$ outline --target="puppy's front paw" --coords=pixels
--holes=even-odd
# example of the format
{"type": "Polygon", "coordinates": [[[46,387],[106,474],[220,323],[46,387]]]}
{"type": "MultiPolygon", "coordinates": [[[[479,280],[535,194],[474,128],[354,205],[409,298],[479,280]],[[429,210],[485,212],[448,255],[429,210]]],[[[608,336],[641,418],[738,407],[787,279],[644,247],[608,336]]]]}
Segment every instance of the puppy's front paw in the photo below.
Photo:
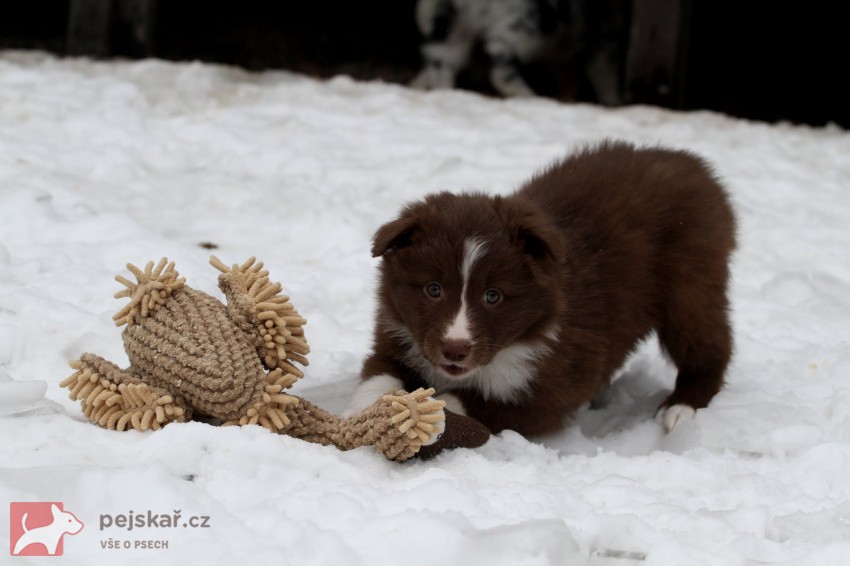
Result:
{"type": "Polygon", "coordinates": [[[403,389],[403,383],[396,377],[384,374],[381,374],[362,380],[355,391],[346,409],[339,415],[344,419],[350,418],[358,414],[371,405],[385,394],[398,390],[403,389]]]}
{"type": "Polygon", "coordinates": [[[465,417],[467,414],[461,400],[455,395],[451,393],[443,393],[434,397],[437,400],[445,401],[445,408],[454,413],[465,417]]]}
{"type": "Polygon", "coordinates": [[[683,404],[677,404],[667,407],[662,407],[658,412],[656,416],[657,420],[662,423],[668,433],[673,431],[680,423],[694,418],[696,410],[689,405],[683,404]]]}

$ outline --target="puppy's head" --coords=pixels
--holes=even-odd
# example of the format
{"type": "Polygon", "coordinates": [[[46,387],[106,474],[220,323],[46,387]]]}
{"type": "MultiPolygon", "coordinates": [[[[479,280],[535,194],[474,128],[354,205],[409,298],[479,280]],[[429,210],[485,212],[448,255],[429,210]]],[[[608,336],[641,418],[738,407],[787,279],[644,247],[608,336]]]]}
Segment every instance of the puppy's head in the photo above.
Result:
{"type": "Polygon", "coordinates": [[[543,213],[524,201],[476,194],[456,195],[440,193],[405,208],[397,219],[381,227],[375,235],[372,255],[382,257],[380,295],[379,332],[399,338],[408,347],[407,358],[424,373],[460,383],[490,364],[500,352],[511,346],[523,345],[534,346],[549,337],[563,308],[562,292],[564,252],[558,229],[543,213]]]}

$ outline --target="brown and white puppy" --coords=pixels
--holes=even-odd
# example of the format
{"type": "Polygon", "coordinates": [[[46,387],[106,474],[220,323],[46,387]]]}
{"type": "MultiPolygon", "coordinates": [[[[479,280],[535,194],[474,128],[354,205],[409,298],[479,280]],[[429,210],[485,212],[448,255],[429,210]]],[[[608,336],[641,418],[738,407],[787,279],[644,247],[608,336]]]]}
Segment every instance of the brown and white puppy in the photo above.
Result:
{"type": "Polygon", "coordinates": [[[433,386],[452,410],[474,417],[495,432],[510,428],[526,436],[556,432],[581,404],[593,398],[608,382],[637,344],[654,330],[678,372],[675,389],[658,412],[668,431],[706,405],[721,388],[732,349],[727,296],[730,255],[735,245],[735,220],[725,192],[704,161],[687,152],[662,149],[639,149],[625,143],[609,142],[574,154],[543,171],[510,196],[434,194],[404,208],[399,217],[380,228],[374,236],[373,257],[382,256],[373,352],[362,367],[362,381],[350,404],[349,413],[360,410],[388,391],[433,386]]]}

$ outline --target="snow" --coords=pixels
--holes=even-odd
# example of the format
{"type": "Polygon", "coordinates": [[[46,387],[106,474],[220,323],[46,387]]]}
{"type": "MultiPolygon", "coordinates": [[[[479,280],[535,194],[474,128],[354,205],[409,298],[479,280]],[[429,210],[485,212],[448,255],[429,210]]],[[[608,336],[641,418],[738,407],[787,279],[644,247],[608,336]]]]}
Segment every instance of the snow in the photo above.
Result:
{"type": "MultiPolygon", "coordinates": [[[[144,61],[131,63],[60,59],[34,52],[2,52],[0,61],[0,500],[61,502],[87,526],[64,541],[66,564],[216,563],[349,564],[838,564],[850,557],[850,229],[850,133],[839,129],[755,123],[706,112],[677,113],[649,107],[610,109],[533,99],[504,101],[461,92],[424,93],[381,83],[358,83],[342,76],[323,82],[284,72],[253,74],[221,66],[144,61]],[[439,189],[508,192],[533,172],[573,148],[605,137],[689,149],[710,159],[729,188],[740,219],[740,248],[734,259],[732,293],[737,349],[725,389],[694,418],[667,435],[652,414],[675,377],[652,339],[630,359],[601,409],[580,411],[576,423],[554,437],[529,440],[505,431],[479,449],[448,452],[428,462],[391,463],[369,448],[343,452],[268,433],[260,427],[218,428],[199,423],[171,425],[156,433],[110,432],[88,423],[58,383],[71,373],[66,362],[87,350],[126,365],[120,334],[110,319],[121,303],[111,298],[125,265],[168,256],[191,285],[220,297],[205,241],[228,264],[259,256],[307,319],[312,364],[294,392],[336,412],[343,410],[370,342],[376,263],[369,254],[371,234],[404,203],[439,189]],[[209,517],[209,528],[100,528],[101,516],[148,513],[209,517]],[[110,541],[167,541],[165,549],[102,549],[110,541]]],[[[1,512],[0,532],[8,533],[10,516],[1,512]]]]}

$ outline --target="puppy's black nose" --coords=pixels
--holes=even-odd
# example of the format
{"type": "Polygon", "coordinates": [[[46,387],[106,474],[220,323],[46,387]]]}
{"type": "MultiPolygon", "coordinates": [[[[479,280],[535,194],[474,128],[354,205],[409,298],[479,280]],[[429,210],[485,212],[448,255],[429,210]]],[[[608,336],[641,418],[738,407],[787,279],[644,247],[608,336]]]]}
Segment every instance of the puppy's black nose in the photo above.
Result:
{"type": "Polygon", "coordinates": [[[471,342],[467,340],[460,340],[455,339],[442,342],[442,354],[447,361],[454,362],[460,362],[464,360],[469,356],[471,349],[471,342]]]}

